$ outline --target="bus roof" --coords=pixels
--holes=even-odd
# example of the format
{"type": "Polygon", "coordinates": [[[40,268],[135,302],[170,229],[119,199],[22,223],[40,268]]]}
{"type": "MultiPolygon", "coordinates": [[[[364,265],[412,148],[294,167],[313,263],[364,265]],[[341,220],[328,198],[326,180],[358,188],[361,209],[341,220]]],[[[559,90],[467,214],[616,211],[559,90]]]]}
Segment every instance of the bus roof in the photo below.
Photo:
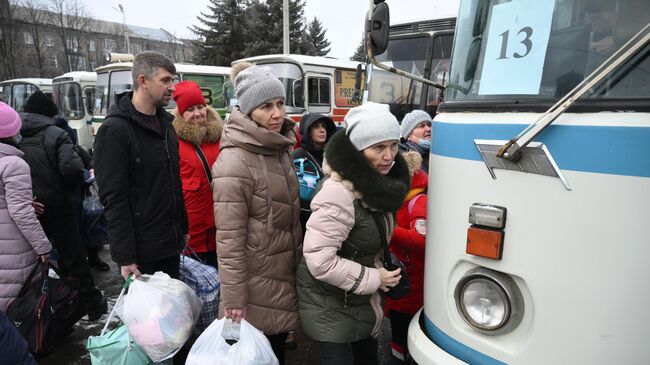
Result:
{"type": "MultiPolygon", "coordinates": [[[[225,75],[229,75],[231,68],[227,67],[204,65],[187,64],[177,63],[175,65],[177,73],[189,73],[204,74],[225,75]]],[[[133,63],[131,62],[117,62],[98,67],[94,70],[98,73],[121,70],[131,70],[133,63]]]]}
{"type": "Polygon", "coordinates": [[[71,81],[82,82],[95,82],[97,78],[97,74],[95,72],[75,71],[73,72],[69,72],[59,76],[55,77],[52,81],[54,84],[59,83],[71,81]]]}
{"type": "Polygon", "coordinates": [[[256,64],[261,64],[279,62],[286,62],[295,63],[303,65],[311,65],[338,68],[355,69],[360,62],[336,59],[336,58],[323,57],[289,54],[274,54],[270,55],[267,55],[251,57],[237,60],[232,63],[233,65],[242,62],[248,62],[256,64]]]}
{"type": "Polygon", "coordinates": [[[0,82],[0,84],[19,83],[26,83],[35,85],[40,88],[43,87],[47,87],[52,85],[52,79],[42,78],[16,78],[18,79],[13,79],[7,80],[0,82]]]}

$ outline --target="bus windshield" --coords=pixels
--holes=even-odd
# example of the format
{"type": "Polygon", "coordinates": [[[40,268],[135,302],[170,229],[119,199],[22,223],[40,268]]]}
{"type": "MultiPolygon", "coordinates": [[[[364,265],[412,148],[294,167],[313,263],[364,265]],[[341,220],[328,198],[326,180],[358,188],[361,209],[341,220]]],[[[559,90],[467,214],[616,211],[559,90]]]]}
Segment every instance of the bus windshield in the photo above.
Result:
{"type": "Polygon", "coordinates": [[[84,110],[80,85],[75,82],[66,82],[64,83],[58,83],[53,85],[53,95],[54,101],[58,108],[60,115],[70,119],[82,119],[85,113],[84,110]]]}
{"type": "MultiPolygon", "coordinates": [[[[550,1],[528,0],[469,0],[461,2],[448,87],[445,97],[446,101],[479,101],[486,100],[541,101],[554,102],[570,91],[614,52],[650,22],[650,3],[646,0],[560,0],[550,1]]],[[[586,99],[647,99],[650,94],[650,71],[649,48],[645,47],[625,66],[611,73],[605,80],[586,95],[586,99]]]]}
{"type": "Polygon", "coordinates": [[[286,111],[288,114],[301,113],[305,110],[303,92],[304,92],[302,71],[296,64],[288,63],[270,63],[266,64],[262,64],[259,66],[268,67],[273,69],[284,86],[286,95],[286,111]]]}

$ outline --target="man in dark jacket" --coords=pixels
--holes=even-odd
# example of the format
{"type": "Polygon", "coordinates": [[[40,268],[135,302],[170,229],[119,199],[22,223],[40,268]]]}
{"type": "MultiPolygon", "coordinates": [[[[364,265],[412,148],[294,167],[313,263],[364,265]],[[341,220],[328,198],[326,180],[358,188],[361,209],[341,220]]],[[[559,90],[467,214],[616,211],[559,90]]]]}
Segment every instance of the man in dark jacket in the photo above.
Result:
{"type": "Polygon", "coordinates": [[[95,138],[95,169],[101,201],[105,208],[105,214],[108,224],[108,237],[112,258],[121,267],[121,274],[125,279],[132,273],[138,276],[142,273],[152,274],[156,271],[162,271],[175,278],[179,276],[179,254],[189,239],[187,215],[184,206],[180,176],[177,138],[172,123],[173,117],[162,108],[172,99],[175,66],[167,57],[155,52],[142,52],[135,57],[132,70],[134,91],[120,95],[114,104],[110,106],[106,117],[95,138]]]}
{"type": "Polygon", "coordinates": [[[22,139],[20,146],[31,171],[33,192],[36,200],[44,204],[45,210],[39,219],[47,236],[51,239],[58,253],[61,268],[79,280],[81,295],[90,320],[96,320],[107,311],[107,304],[100,291],[96,288],[89,268],[81,238],[77,220],[75,218],[74,191],[80,187],[83,171],[83,163],[74,150],[72,142],[65,131],[55,126],[52,119],[59,111],[51,99],[38,90],[27,101],[24,108],[26,112],[21,115],[22,122],[21,133],[22,139]]]}

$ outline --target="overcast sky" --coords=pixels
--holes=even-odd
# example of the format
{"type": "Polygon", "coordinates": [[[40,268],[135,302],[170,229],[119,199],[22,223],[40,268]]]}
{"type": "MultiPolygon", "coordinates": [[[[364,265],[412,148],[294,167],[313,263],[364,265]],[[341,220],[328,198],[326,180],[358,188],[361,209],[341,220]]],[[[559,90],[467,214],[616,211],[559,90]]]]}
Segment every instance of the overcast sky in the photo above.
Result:
{"type": "MultiPolygon", "coordinates": [[[[122,15],[118,10],[118,4],[122,4],[125,12],[127,24],[156,28],[163,28],[178,36],[185,38],[195,38],[187,27],[197,23],[197,16],[202,12],[207,11],[208,0],[87,0],[83,0],[93,17],[109,21],[122,22],[122,15]]],[[[305,15],[308,22],[316,15],[324,25],[327,37],[331,43],[331,51],[328,56],[347,59],[353,54],[362,37],[364,18],[368,8],[368,0],[305,0],[305,15]]],[[[434,16],[434,14],[455,15],[458,7],[458,0],[388,0],[391,14],[391,22],[421,19],[434,16]]]]}

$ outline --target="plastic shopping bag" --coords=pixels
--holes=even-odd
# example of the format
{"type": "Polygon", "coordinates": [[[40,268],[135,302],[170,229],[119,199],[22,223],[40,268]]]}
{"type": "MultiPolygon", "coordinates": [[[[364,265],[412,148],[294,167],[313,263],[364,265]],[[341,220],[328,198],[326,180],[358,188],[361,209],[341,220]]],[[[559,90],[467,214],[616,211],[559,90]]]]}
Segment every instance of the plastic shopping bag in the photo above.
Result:
{"type": "Polygon", "coordinates": [[[268,340],[263,333],[243,319],[239,325],[224,317],[220,320],[216,320],[201,334],[192,347],[186,361],[186,365],[280,365],[268,340]],[[235,344],[229,345],[225,339],[233,339],[238,340],[235,344]]]}
{"type": "MultiPolygon", "coordinates": [[[[110,313],[106,322],[99,336],[89,336],[86,347],[89,352],[92,365],[151,365],[152,362],[142,348],[139,347],[129,336],[126,326],[122,325],[108,332],[108,327],[115,312],[115,306],[110,313]]],[[[123,288],[116,302],[116,304],[121,302],[125,291],[133,279],[129,278],[125,283],[123,288]]]]}
{"type": "Polygon", "coordinates": [[[192,289],[182,282],[172,278],[162,272],[157,272],[153,275],[144,275],[130,285],[128,293],[124,297],[123,304],[118,310],[118,314],[127,327],[132,338],[147,354],[155,363],[171,358],[184,344],[192,333],[193,327],[199,315],[201,308],[201,302],[192,289]]]}

